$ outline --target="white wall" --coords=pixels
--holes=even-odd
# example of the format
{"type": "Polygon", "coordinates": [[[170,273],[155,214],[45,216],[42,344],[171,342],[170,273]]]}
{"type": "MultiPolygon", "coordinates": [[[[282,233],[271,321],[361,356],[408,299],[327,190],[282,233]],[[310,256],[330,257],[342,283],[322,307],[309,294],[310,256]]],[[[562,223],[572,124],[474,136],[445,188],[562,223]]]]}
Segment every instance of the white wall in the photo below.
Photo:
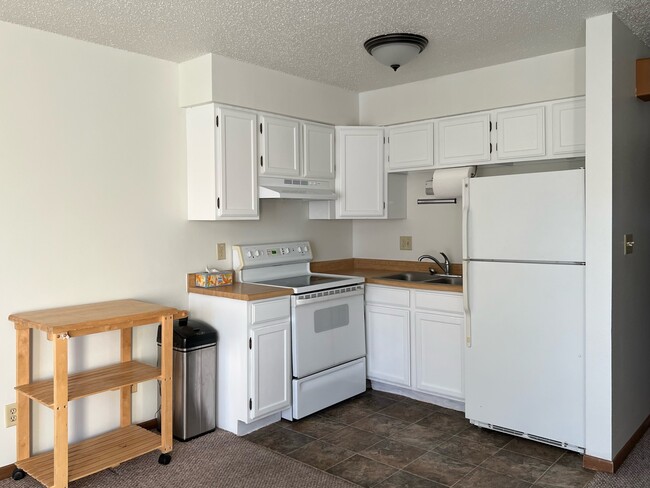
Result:
{"type": "Polygon", "coordinates": [[[586,371],[586,454],[608,460],[612,459],[611,430],[612,426],[611,337],[612,249],[612,29],[612,14],[587,19],[586,27],[586,228],[586,349],[585,353],[586,371]]]}
{"type": "MultiPolygon", "coordinates": [[[[359,98],[359,122],[363,125],[385,125],[520,104],[583,95],[585,82],[584,61],[585,51],[581,48],[512,62],[397,86],[360,93],[359,98]]],[[[424,253],[446,251],[454,262],[461,261],[461,217],[460,204],[417,206],[416,199],[420,196],[424,197],[424,181],[431,178],[430,172],[408,175],[407,219],[396,221],[354,221],[354,257],[381,257],[387,259],[413,259],[424,253]],[[413,235],[413,251],[399,251],[399,235],[413,235]]]]}
{"type": "MultiPolygon", "coordinates": [[[[183,110],[178,107],[178,68],[176,64],[0,22],[0,144],[0,224],[4,231],[0,240],[0,340],[3,345],[0,381],[0,406],[14,402],[15,355],[13,326],[5,319],[13,312],[130,297],[186,308],[185,274],[215,263],[215,244],[311,238],[317,260],[349,257],[352,253],[351,222],[308,222],[306,203],[300,202],[263,201],[260,222],[187,222],[184,129],[183,110]]],[[[118,426],[117,394],[113,392],[71,403],[70,432],[73,440],[118,426]]],[[[71,371],[111,363],[119,358],[116,332],[71,340],[71,371]]],[[[155,417],[155,385],[150,382],[140,387],[134,402],[134,420],[141,421],[155,417]]],[[[35,378],[51,376],[51,346],[37,334],[33,349],[35,378]]],[[[155,362],[155,325],[139,329],[135,338],[135,357],[155,362]]],[[[38,406],[34,421],[36,450],[51,446],[51,413],[38,406]]],[[[0,427],[0,466],[15,462],[15,429],[0,427]]]]}
{"type": "Polygon", "coordinates": [[[270,69],[257,66],[215,54],[208,54],[180,64],[180,105],[184,107],[213,101],[337,125],[356,125],[358,121],[358,96],[355,92],[298,77],[270,69]]]}
{"type": "Polygon", "coordinates": [[[650,48],[641,42],[617,17],[613,15],[612,32],[612,163],[613,221],[611,241],[612,247],[612,381],[613,421],[612,443],[614,456],[619,451],[650,414],[650,327],[647,320],[650,315],[650,302],[648,298],[648,273],[650,266],[650,197],[648,190],[650,174],[650,104],[635,97],[635,60],[641,58],[650,58],[650,48]],[[623,236],[627,233],[633,233],[636,244],[634,254],[623,255],[623,236]]]}

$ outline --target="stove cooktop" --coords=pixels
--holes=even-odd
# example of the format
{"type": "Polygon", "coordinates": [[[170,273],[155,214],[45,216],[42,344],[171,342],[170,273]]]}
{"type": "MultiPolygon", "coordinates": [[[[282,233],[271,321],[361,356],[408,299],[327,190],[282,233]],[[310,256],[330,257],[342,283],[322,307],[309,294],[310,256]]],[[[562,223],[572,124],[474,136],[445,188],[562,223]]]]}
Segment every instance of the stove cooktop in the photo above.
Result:
{"type": "Polygon", "coordinates": [[[264,285],[295,288],[300,288],[317,285],[335,284],[338,282],[345,281],[347,277],[334,277],[315,274],[308,275],[304,275],[264,281],[259,281],[256,283],[264,285]]]}

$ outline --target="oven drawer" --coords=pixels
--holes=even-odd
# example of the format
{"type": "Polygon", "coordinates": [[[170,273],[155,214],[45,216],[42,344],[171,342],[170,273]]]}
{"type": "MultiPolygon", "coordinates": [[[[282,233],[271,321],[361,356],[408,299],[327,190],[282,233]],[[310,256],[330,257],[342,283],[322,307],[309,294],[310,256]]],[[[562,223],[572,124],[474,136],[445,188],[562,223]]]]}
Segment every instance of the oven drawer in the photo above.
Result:
{"type": "Polygon", "coordinates": [[[290,297],[283,297],[278,299],[251,302],[249,306],[250,314],[250,323],[253,325],[263,322],[285,320],[290,317],[290,297]]]}

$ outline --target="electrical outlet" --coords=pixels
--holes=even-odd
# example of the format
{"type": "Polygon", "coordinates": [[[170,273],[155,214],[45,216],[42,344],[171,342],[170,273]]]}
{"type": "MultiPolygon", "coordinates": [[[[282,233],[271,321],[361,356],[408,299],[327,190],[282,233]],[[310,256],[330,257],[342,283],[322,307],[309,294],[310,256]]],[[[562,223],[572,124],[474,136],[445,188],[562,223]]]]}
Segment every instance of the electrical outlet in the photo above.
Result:
{"type": "Polygon", "coordinates": [[[226,244],[224,243],[218,243],[217,246],[217,260],[225,260],[226,258],[226,244]]]}
{"type": "Polygon", "coordinates": [[[412,236],[400,236],[400,250],[412,250],[412,236]]]}
{"type": "Polygon", "coordinates": [[[9,404],[5,406],[5,425],[7,428],[15,426],[17,421],[17,408],[16,403],[12,403],[14,404],[9,404]]]}
{"type": "Polygon", "coordinates": [[[138,390],[138,384],[132,384],[131,387],[131,393],[136,393],[138,390]]]}

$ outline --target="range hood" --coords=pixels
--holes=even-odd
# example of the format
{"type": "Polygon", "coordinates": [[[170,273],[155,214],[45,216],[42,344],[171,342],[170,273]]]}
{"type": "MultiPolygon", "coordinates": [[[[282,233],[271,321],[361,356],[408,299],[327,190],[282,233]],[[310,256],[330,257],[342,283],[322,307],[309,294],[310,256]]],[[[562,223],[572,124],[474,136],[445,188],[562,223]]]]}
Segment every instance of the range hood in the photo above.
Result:
{"type": "Polygon", "coordinates": [[[259,187],[259,198],[270,199],[289,199],[312,200],[336,200],[336,195],[334,189],[334,180],[329,180],[294,178],[260,176],[258,181],[259,187]]]}

